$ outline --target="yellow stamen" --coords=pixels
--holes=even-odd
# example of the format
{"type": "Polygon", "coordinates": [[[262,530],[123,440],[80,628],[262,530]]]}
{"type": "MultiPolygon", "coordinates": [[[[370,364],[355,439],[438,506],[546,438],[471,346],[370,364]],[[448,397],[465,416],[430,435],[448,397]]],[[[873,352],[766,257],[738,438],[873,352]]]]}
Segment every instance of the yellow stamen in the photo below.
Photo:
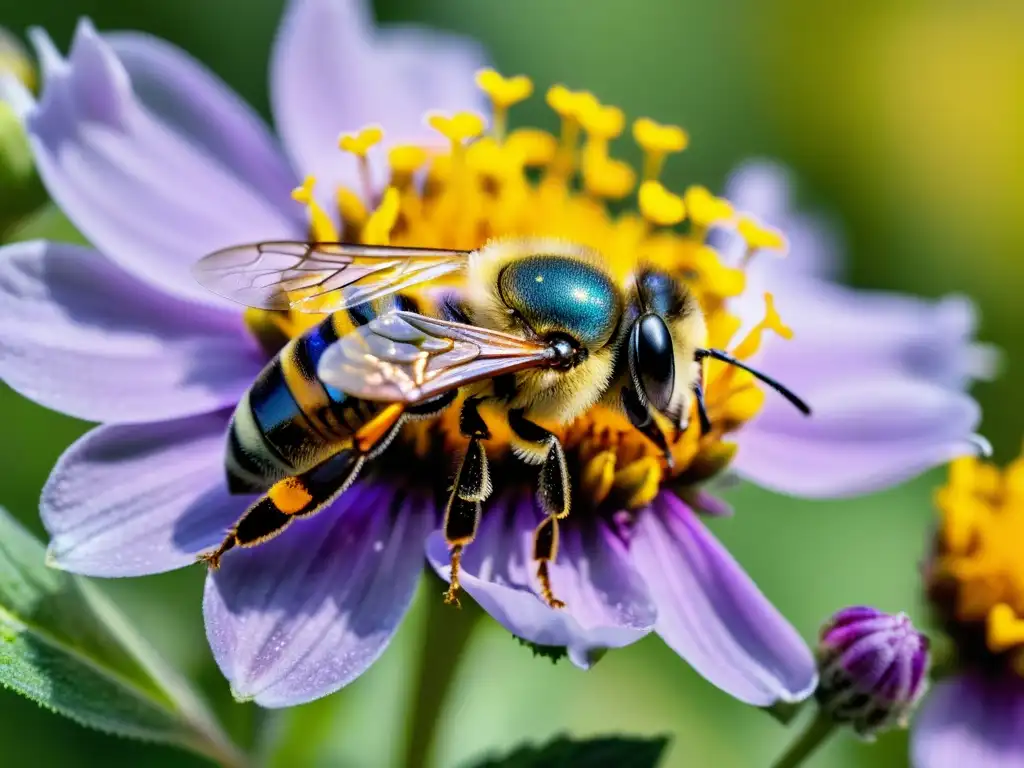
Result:
{"type": "Polygon", "coordinates": [[[744,339],[733,351],[733,355],[739,359],[748,359],[754,355],[760,347],[764,331],[769,330],[787,340],[792,338],[793,334],[791,329],[785,325],[775,308],[772,293],[764,293],[766,307],[765,316],[749,333],[744,339]]]}
{"type": "Polygon", "coordinates": [[[587,91],[572,91],[560,85],[555,85],[548,90],[546,99],[548,104],[561,118],[561,133],[558,150],[550,168],[557,180],[563,180],[571,174],[576,164],[576,155],[582,116],[597,105],[597,99],[587,91]]]}
{"type": "Polygon", "coordinates": [[[728,201],[714,196],[705,188],[701,186],[692,186],[686,190],[684,197],[692,227],[691,235],[694,239],[703,241],[709,229],[713,224],[733,218],[733,208],[728,201]]]}
{"type": "Polygon", "coordinates": [[[937,553],[931,571],[933,580],[943,585],[940,593],[952,596],[952,603],[944,606],[953,621],[971,624],[983,623],[987,648],[994,654],[1008,653],[1011,666],[1024,673],[1024,562],[1020,555],[1020,542],[1024,540],[1024,500],[1020,493],[1022,459],[1015,460],[1001,472],[994,466],[972,457],[964,457],[951,462],[948,483],[936,493],[936,504],[940,513],[937,553]]]}
{"type": "Polygon", "coordinates": [[[466,141],[478,138],[485,131],[485,123],[482,117],[472,112],[459,112],[450,117],[440,113],[432,113],[427,116],[427,124],[440,133],[451,142],[454,148],[461,147],[466,141]]]}
{"type": "Polygon", "coordinates": [[[363,230],[362,242],[369,245],[390,245],[390,232],[396,224],[399,212],[399,194],[395,188],[389,187],[385,192],[379,206],[370,216],[363,230]]]}
{"type": "Polygon", "coordinates": [[[623,162],[609,157],[597,147],[589,148],[584,151],[581,163],[581,171],[585,189],[591,196],[601,199],[617,200],[626,197],[633,189],[636,179],[635,171],[629,165],[623,162]]]}
{"type": "Polygon", "coordinates": [[[506,139],[504,144],[510,151],[514,151],[523,158],[523,162],[526,167],[539,167],[548,165],[553,159],[558,147],[558,143],[554,136],[542,130],[530,128],[520,128],[511,132],[506,139]]]}
{"type": "Polygon", "coordinates": [[[646,181],[641,184],[639,192],[639,207],[643,216],[657,226],[673,226],[681,222],[685,218],[686,209],[682,198],[669,192],[658,181],[646,181]]]}
{"type": "Polygon", "coordinates": [[[399,145],[391,149],[388,154],[389,165],[394,175],[404,177],[410,177],[426,163],[428,155],[424,148],[413,145],[399,145]]]}
{"type": "Polygon", "coordinates": [[[357,159],[362,187],[364,196],[368,199],[372,198],[374,187],[369,165],[368,154],[371,149],[382,141],[384,134],[382,129],[376,125],[370,125],[353,134],[340,134],[338,141],[338,147],[343,151],[355,155],[357,159]]]}
{"type": "Polygon", "coordinates": [[[660,175],[667,155],[683,151],[688,144],[689,138],[686,132],[678,126],[660,124],[648,118],[640,118],[633,123],[633,137],[644,153],[643,180],[656,180],[660,175]]]}
{"type": "Polygon", "coordinates": [[[779,231],[763,225],[751,216],[740,216],[737,222],[737,231],[744,240],[746,245],[746,252],[743,259],[743,266],[747,265],[758,251],[765,249],[777,251],[784,256],[786,245],[785,239],[779,231]]]}
{"type": "Polygon", "coordinates": [[[585,103],[580,113],[580,121],[583,128],[591,137],[606,140],[614,139],[622,133],[625,123],[625,117],[623,111],[617,107],[598,103],[595,98],[594,103],[585,103]]]}
{"type": "Polygon", "coordinates": [[[343,186],[339,186],[336,191],[336,202],[345,230],[347,239],[354,241],[354,239],[365,224],[369,214],[363,200],[352,190],[343,186]]]}
{"type": "Polygon", "coordinates": [[[307,176],[303,184],[292,191],[293,199],[307,207],[310,214],[312,236],[314,240],[321,242],[337,242],[339,238],[338,231],[334,223],[315,199],[313,193],[316,181],[315,176],[307,176]]]}
{"type": "Polygon", "coordinates": [[[613,490],[625,508],[632,509],[644,506],[652,501],[659,491],[663,472],[659,459],[653,456],[647,456],[632,463],[615,473],[613,483],[613,490]]]}
{"type": "Polygon", "coordinates": [[[492,102],[494,114],[493,120],[494,124],[493,132],[499,142],[504,140],[507,127],[507,112],[510,107],[528,98],[533,93],[533,83],[528,77],[521,75],[505,78],[493,69],[485,69],[477,72],[476,79],[477,86],[486,93],[492,102]]]}
{"type": "Polygon", "coordinates": [[[339,148],[343,151],[353,154],[361,158],[366,157],[371,148],[380,143],[384,136],[382,128],[376,125],[370,125],[353,134],[340,134],[338,142],[339,148]]]}
{"type": "Polygon", "coordinates": [[[580,481],[582,492],[586,497],[591,499],[595,506],[602,503],[607,497],[612,488],[615,475],[616,461],[616,455],[614,451],[607,450],[599,453],[586,463],[581,474],[580,481]]]}

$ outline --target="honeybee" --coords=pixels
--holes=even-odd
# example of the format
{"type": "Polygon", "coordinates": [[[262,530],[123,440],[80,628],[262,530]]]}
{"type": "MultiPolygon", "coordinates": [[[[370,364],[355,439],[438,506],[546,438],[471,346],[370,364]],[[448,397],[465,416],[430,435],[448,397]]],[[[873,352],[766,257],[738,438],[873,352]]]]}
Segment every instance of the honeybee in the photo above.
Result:
{"type": "Polygon", "coordinates": [[[566,424],[598,403],[618,410],[671,461],[669,441],[653,416],[658,411],[684,430],[694,409],[705,433],[711,428],[704,402],[702,361],[710,357],[747,370],[809,415],[809,407],[783,385],[717,349],[706,348],[707,332],[699,303],[681,278],[653,269],[641,269],[622,285],[615,281],[597,252],[570,242],[540,238],[494,240],[474,252],[329,243],[269,242],[233,247],[210,254],[195,265],[195,277],[211,291],[251,307],[328,314],[321,323],[287,343],[261,373],[235,410],[229,430],[225,467],[232,492],[263,494],[236,523],[218,548],[202,557],[214,569],[229,549],[256,545],[280,533],[292,520],[314,514],[346,490],[362,467],[385,449],[407,419],[438,415],[464,393],[458,427],[469,443],[457,469],[445,512],[444,531],[451,553],[452,575],[447,600],[456,600],[460,555],[476,534],[483,503],[493,489],[483,442],[491,433],[478,408],[487,400],[506,419],[519,457],[540,466],[537,499],[545,517],[535,531],[533,553],[543,597],[553,607],[562,607],[551,591],[548,567],[558,552],[558,522],[570,512],[570,477],[562,444],[539,420],[566,424]],[[465,274],[459,297],[443,300],[435,316],[419,313],[414,301],[397,292],[459,271],[465,274]],[[387,311],[374,311],[375,300],[392,301],[387,311]]]}

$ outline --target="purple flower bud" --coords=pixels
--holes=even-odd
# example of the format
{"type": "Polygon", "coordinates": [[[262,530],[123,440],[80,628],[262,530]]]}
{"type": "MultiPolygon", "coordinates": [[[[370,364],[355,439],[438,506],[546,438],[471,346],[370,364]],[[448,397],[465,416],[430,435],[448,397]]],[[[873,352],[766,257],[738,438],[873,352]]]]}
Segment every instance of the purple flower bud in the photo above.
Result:
{"type": "Polygon", "coordinates": [[[822,628],[818,651],[820,679],[817,695],[820,706],[837,722],[850,724],[860,736],[867,738],[896,726],[905,727],[910,714],[925,691],[930,657],[928,639],[915,629],[908,617],[902,613],[893,615],[869,607],[857,606],[841,610],[822,628]]]}

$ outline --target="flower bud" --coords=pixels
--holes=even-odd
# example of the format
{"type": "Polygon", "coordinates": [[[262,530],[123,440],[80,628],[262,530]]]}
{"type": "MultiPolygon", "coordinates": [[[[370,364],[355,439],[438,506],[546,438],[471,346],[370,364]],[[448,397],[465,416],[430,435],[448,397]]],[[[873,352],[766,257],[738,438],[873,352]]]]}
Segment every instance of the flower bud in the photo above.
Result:
{"type": "Polygon", "coordinates": [[[862,737],[869,738],[894,726],[905,727],[910,714],[925,691],[930,657],[928,639],[916,630],[904,613],[892,615],[869,607],[850,607],[840,611],[822,628],[818,651],[820,683],[816,694],[821,707],[835,722],[848,724],[862,737]]]}

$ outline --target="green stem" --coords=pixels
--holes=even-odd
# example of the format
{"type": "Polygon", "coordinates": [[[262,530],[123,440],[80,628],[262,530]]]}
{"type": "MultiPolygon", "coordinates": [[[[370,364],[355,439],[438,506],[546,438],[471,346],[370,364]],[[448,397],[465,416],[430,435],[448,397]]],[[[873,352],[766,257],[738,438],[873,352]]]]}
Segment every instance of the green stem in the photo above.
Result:
{"type": "Polygon", "coordinates": [[[407,768],[424,768],[427,764],[436,734],[436,728],[441,710],[453,681],[455,672],[469,637],[483,612],[464,595],[461,610],[445,604],[442,598],[445,583],[430,573],[423,598],[427,603],[422,654],[412,711],[412,720],[407,737],[403,764],[407,768]]]}
{"type": "Polygon", "coordinates": [[[772,768],[795,768],[800,765],[820,746],[830,737],[834,730],[835,724],[828,714],[819,709],[814,718],[780,758],[774,762],[772,768]]]}

